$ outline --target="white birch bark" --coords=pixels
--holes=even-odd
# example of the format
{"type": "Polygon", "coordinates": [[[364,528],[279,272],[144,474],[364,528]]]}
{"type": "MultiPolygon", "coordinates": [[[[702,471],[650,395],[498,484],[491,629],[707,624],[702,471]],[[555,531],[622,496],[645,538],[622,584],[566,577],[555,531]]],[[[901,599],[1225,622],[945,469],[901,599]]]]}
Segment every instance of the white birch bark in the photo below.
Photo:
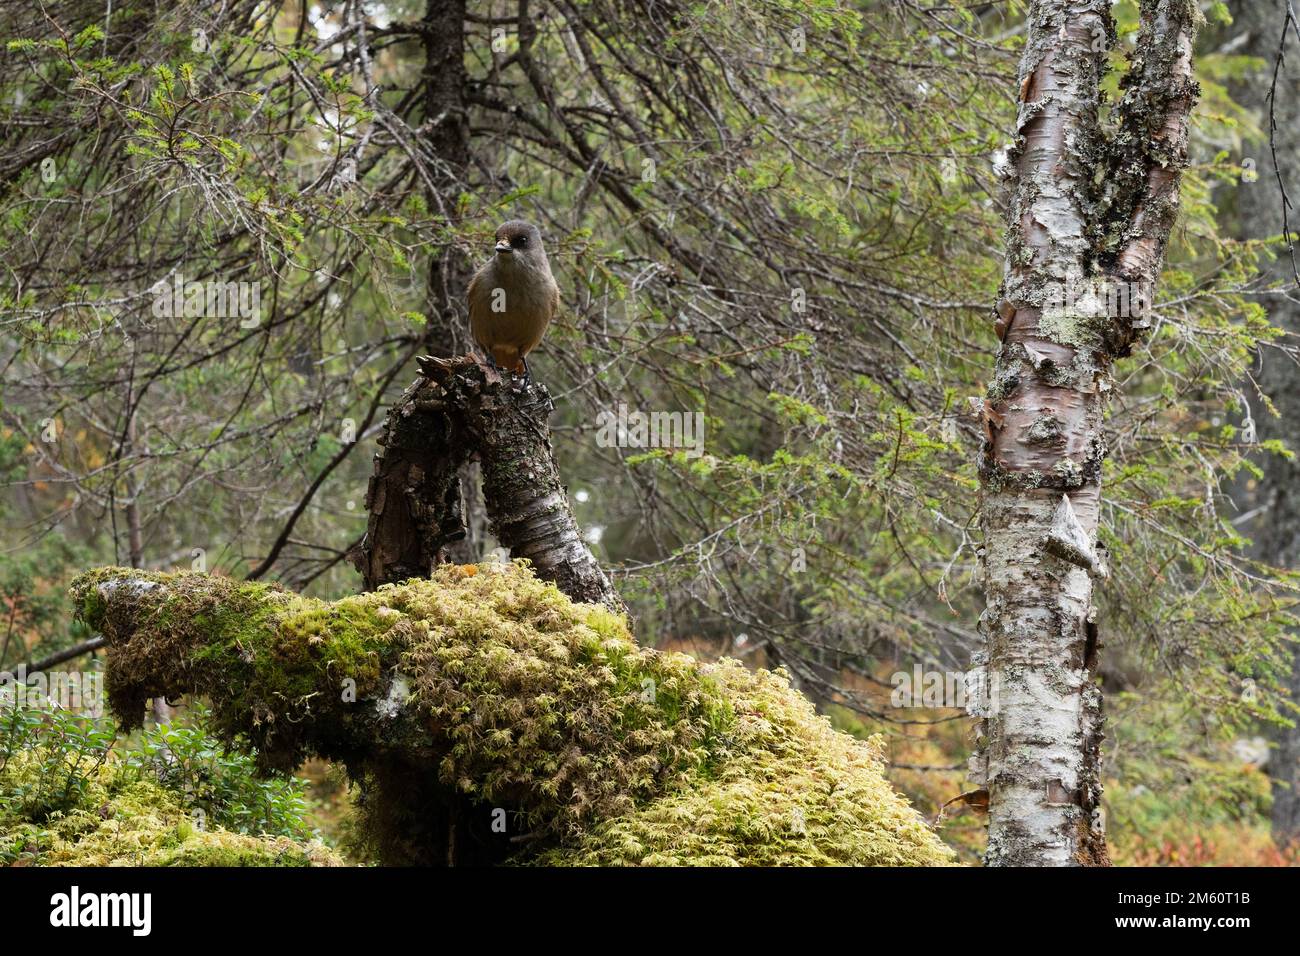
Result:
{"type": "Polygon", "coordinates": [[[1096,542],[1105,442],[1102,423],[1114,365],[1147,326],[1151,295],[1176,211],[1179,174],[1186,161],[1187,117],[1196,92],[1191,76],[1191,45],[1197,13],[1189,0],[1142,0],[1142,30],[1110,129],[1099,123],[1100,87],[1114,30],[1107,0],[1033,0],[1023,56],[1006,259],[996,323],[1002,343],[984,406],[986,437],[980,460],[986,609],[979,622],[986,646],[975,662],[986,688],[971,708],[983,720],[971,776],[989,793],[988,865],[1095,865],[1108,863],[1100,811],[1101,693],[1094,680],[1098,645],[1092,587],[1106,572],[1096,542]],[[1134,290],[1132,297],[1107,295],[1113,289],[1134,290]]]}

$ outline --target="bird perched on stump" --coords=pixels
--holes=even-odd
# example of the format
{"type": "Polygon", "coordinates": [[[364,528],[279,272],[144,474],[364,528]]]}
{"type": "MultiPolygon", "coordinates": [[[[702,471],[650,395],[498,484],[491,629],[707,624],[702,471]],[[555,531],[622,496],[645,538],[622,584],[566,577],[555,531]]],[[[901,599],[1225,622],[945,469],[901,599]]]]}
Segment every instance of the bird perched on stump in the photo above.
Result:
{"type": "Polygon", "coordinates": [[[539,343],[559,306],[559,289],[552,275],[539,229],[524,221],[511,219],[496,230],[494,256],[480,268],[469,284],[468,295],[471,331],[475,339],[494,365],[511,371],[527,373],[526,355],[539,343]]]}

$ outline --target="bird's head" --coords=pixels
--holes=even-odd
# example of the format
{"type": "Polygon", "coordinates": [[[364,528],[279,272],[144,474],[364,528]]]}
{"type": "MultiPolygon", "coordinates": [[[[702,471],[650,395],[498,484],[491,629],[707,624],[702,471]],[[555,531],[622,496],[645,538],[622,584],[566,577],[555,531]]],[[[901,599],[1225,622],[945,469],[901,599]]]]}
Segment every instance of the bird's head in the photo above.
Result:
{"type": "Polygon", "coordinates": [[[545,264],[547,260],[543,246],[541,234],[537,227],[525,221],[519,220],[512,220],[502,224],[495,233],[495,250],[497,261],[502,262],[536,265],[545,264]]]}

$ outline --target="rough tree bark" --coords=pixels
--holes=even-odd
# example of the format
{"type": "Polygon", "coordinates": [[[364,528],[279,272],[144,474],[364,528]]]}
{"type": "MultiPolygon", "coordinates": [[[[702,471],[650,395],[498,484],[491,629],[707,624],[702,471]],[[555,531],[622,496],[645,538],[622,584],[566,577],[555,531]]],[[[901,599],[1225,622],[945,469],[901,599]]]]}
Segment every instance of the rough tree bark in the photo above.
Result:
{"type": "MultiPolygon", "coordinates": [[[[465,0],[428,0],[421,26],[425,60],[422,78],[424,90],[424,122],[420,130],[422,143],[433,160],[426,189],[431,208],[450,222],[455,218],[458,198],[467,189],[467,173],[470,162],[470,127],[465,99],[468,77],[465,66],[465,0]]],[[[431,259],[428,285],[430,320],[426,342],[431,352],[441,358],[463,353],[470,347],[465,298],[472,270],[465,258],[449,243],[442,254],[431,259]]]]}
{"type": "MultiPolygon", "coordinates": [[[[570,508],[548,436],[547,418],[554,405],[541,383],[505,384],[496,370],[480,365],[471,355],[451,360],[430,356],[419,359],[420,376],[389,411],[367,492],[368,530],[351,556],[369,592],[384,584],[429,577],[438,563],[464,558],[448,551],[467,534],[462,516],[464,476],[481,473],[489,529],[514,558],[529,558],[538,577],[552,582],[572,600],[624,611],[624,604],[582,540],[570,508]]],[[[429,759],[394,749],[371,758],[369,773],[388,782],[389,792],[404,794],[403,799],[381,801],[382,830],[406,835],[384,846],[387,858],[404,862],[442,862],[450,866],[492,863],[498,855],[470,801],[439,783],[429,759]]]]}
{"type": "Polygon", "coordinates": [[[434,566],[443,561],[446,546],[464,534],[457,476],[472,457],[480,462],[489,529],[514,558],[528,558],[538,576],[553,582],[572,600],[624,610],[622,602],[581,537],[566,496],[550,442],[546,421],[553,406],[546,388],[538,382],[506,384],[496,372],[468,357],[447,360],[430,357],[420,360],[421,376],[390,411],[367,496],[368,533],[353,557],[368,589],[413,577],[427,577],[434,566]]]}
{"type": "MultiPolygon", "coordinates": [[[[1246,238],[1264,239],[1281,234],[1281,198],[1277,187],[1279,171],[1289,197],[1300,197],[1300,175],[1294,151],[1300,129],[1300,79],[1293,69],[1280,71],[1274,113],[1279,157],[1286,157],[1278,171],[1268,148],[1259,147],[1255,179],[1244,183],[1235,191],[1240,232],[1246,238]]],[[[1265,474],[1252,495],[1260,512],[1247,531],[1254,540],[1256,557],[1275,566],[1300,569],[1300,461],[1269,453],[1258,461],[1265,474]]],[[[1260,114],[1263,128],[1268,131],[1268,95],[1282,27],[1283,8],[1253,0],[1237,0],[1231,6],[1234,36],[1244,37],[1238,53],[1259,58],[1265,64],[1233,89],[1235,100],[1260,114]]],[[[1294,450],[1300,443],[1300,370],[1292,359],[1271,349],[1261,353],[1256,379],[1279,414],[1260,414],[1257,407],[1254,415],[1260,439],[1278,439],[1294,450]]],[[[1268,762],[1273,788],[1272,829],[1275,842],[1282,848],[1300,839],[1300,721],[1293,727],[1278,727],[1273,733],[1274,750],[1268,762]]],[[[1270,322],[1293,335],[1300,334],[1300,302],[1277,293],[1266,300],[1270,322]]],[[[1291,700],[1300,704],[1300,647],[1298,643],[1292,651],[1292,666],[1288,689],[1291,700]]],[[[1289,261],[1284,259],[1263,270],[1270,279],[1285,284],[1294,282],[1289,261]]]]}
{"type": "MultiPolygon", "coordinates": [[[[424,121],[420,130],[422,146],[432,159],[425,185],[430,207],[450,224],[457,219],[460,196],[469,190],[468,174],[471,161],[471,134],[467,102],[469,78],[465,63],[466,0],[428,0],[421,26],[424,51],[423,90],[424,121]]],[[[430,258],[428,281],[429,324],[425,336],[426,348],[435,356],[447,358],[467,352],[474,345],[468,333],[467,290],[473,271],[471,263],[450,241],[440,254],[430,258]]],[[[467,462],[459,478],[460,509],[464,515],[465,533],[448,545],[453,559],[466,563],[480,560],[486,548],[483,503],[477,491],[480,477],[475,463],[467,462]]]]}
{"type": "Polygon", "coordinates": [[[982,719],[971,776],[989,795],[988,865],[1105,865],[1108,860],[1100,812],[1101,694],[1095,683],[1098,641],[1092,596],[1094,580],[1105,576],[1105,561],[1096,541],[1105,441],[1102,426],[1114,365],[1149,326],[1151,296],[1177,209],[1180,171],[1185,166],[1189,113],[1196,95],[1191,54],[1197,13],[1191,0],[1142,0],[1140,32],[1123,85],[1124,94],[1105,129],[1099,117],[1100,87],[1115,34],[1108,0],[1034,0],[1029,7],[1026,46],[1023,54],[1005,266],[995,325],[1002,341],[983,409],[986,437],[980,456],[986,608],[979,622],[985,645],[974,661],[977,688],[971,712],[982,719]]]}

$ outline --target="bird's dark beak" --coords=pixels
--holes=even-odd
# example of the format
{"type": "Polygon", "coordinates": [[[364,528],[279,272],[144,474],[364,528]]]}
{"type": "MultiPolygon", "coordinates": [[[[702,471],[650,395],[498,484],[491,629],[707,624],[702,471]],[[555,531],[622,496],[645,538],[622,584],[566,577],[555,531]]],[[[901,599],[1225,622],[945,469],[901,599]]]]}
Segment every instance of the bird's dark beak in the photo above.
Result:
{"type": "Polygon", "coordinates": [[[508,240],[498,240],[495,246],[496,253],[501,254],[508,254],[512,253],[512,248],[508,240]]]}

